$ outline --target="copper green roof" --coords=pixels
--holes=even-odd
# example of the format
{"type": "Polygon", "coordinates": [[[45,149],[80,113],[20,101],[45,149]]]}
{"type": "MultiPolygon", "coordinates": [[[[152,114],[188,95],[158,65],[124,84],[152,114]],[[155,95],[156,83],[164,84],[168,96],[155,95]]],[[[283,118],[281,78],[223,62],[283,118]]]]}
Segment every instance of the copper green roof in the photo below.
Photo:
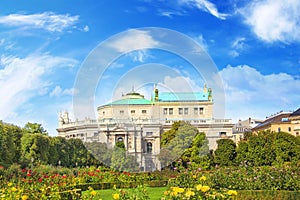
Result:
{"type": "Polygon", "coordinates": [[[209,93],[207,92],[161,92],[158,97],[159,101],[165,102],[182,101],[186,101],[184,102],[191,101],[208,101],[208,99],[209,93]]]}
{"type": "Polygon", "coordinates": [[[136,99],[134,98],[131,98],[127,99],[123,99],[114,101],[108,104],[109,105],[151,105],[152,103],[151,101],[146,99],[141,98],[137,99],[139,98],[136,99]]]}

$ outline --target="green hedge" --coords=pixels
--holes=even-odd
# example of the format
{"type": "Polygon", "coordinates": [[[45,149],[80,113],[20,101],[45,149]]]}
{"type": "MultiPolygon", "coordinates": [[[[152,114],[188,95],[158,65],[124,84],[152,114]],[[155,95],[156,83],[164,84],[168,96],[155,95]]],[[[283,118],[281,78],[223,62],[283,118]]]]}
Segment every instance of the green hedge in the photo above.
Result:
{"type": "Polygon", "coordinates": [[[79,200],[81,196],[82,192],[81,193],[81,189],[71,189],[73,190],[68,190],[60,192],[57,193],[60,195],[61,199],[68,200],[77,200],[77,199],[79,200]]]}
{"type": "Polygon", "coordinates": [[[143,183],[137,182],[116,182],[118,183],[110,182],[93,183],[81,184],[77,185],[70,188],[71,189],[80,189],[81,191],[85,191],[89,189],[89,187],[93,188],[94,190],[98,190],[111,189],[115,187],[118,188],[134,188],[141,184],[146,185],[150,187],[163,187],[167,185],[168,184],[168,180],[154,180],[152,181],[144,181],[143,183]]]}
{"type": "Polygon", "coordinates": [[[272,200],[299,200],[300,198],[300,192],[290,191],[286,191],[278,190],[280,191],[262,190],[240,190],[236,192],[238,192],[237,199],[246,200],[272,200]]]}

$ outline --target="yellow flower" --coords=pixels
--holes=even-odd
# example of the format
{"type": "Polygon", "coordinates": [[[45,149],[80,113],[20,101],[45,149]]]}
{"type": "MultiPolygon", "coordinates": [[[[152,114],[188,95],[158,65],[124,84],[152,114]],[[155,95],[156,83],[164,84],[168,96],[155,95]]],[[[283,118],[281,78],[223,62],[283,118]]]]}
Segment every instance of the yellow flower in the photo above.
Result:
{"type": "Polygon", "coordinates": [[[10,183],[8,183],[8,187],[11,187],[13,185],[10,181],[10,183]]]}
{"type": "Polygon", "coordinates": [[[12,188],[12,192],[16,192],[17,190],[17,188],[13,187],[12,188]]]}
{"type": "Polygon", "coordinates": [[[23,200],[28,200],[30,198],[26,195],[24,195],[20,198],[23,200]]]}
{"type": "Polygon", "coordinates": [[[89,193],[93,196],[96,196],[97,192],[94,190],[89,193]]]}
{"type": "Polygon", "coordinates": [[[187,197],[190,197],[195,195],[195,193],[193,191],[189,190],[185,193],[186,198],[187,197]]]}
{"type": "Polygon", "coordinates": [[[172,191],[171,193],[170,191],[170,196],[177,196],[179,194],[176,192],[172,191]]]}
{"type": "Polygon", "coordinates": [[[199,191],[201,190],[202,186],[201,184],[200,184],[196,186],[196,190],[199,191]]]}
{"type": "Polygon", "coordinates": [[[120,197],[120,195],[116,193],[112,195],[112,196],[114,200],[118,200],[120,197]]]}
{"type": "Polygon", "coordinates": [[[211,188],[209,186],[203,186],[202,185],[201,190],[204,194],[206,192],[211,188]]]}
{"type": "Polygon", "coordinates": [[[198,177],[195,175],[193,175],[192,178],[195,179],[198,177]]]}
{"type": "Polygon", "coordinates": [[[226,193],[229,195],[231,195],[236,196],[237,194],[238,193],[234,190],[230,190],[226,193]]]}
{"type": "Polygon", "coordinates": [[[169,191],[164,191],[164,195],[167,195],[165,196],[169,195],[169,191]]]}
{"type": "Polygon", "coordinates": [[[172,189],[174,193],[183,193],[184,192],[184,188],[177,187],[173,187],[172,189]]]}
{"type": "Polygon", "coordinates": [[[201,176],[200,179],[200,181],[206,181],[208,179],[204,176],[201,176]]]}

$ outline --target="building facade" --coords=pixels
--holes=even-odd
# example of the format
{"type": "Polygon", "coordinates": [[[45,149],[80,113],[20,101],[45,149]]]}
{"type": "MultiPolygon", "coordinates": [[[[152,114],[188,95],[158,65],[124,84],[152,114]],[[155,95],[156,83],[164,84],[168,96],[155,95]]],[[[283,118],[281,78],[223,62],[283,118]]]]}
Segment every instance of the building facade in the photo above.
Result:
{"type": "Polygon", "coordinates": [[[233,128],[233,139],[236,144],[238,144],[244,137],[245,133],[252,132],[252,129],[262,123],[265,120],[254,119],[250,117],[248,119],[244,120],[239,120],[238,123],[235,124],[233,128]]]}
{"type": "Polygon", "coordinates": [[[160,144],[161,134],[165,131],[170,130],[173,123],[177,121],[186,121],[197,127],[200,132],[204,132],[209,140],[209,149],[215,149],[217,140],[221,138],[232,138],[232,129],[233,125],[230,119],[213,119],[213,102],[211,89],[205,86],[202,92],[172,92],[159,92],[158,89],[154,89],[151,99],[145,99],[143,95],[133,91],[125,95],[120,99],[101,106],[97,107],[98,117],[97,121],[88,119],[81,121],[71,122],[67,112],[59,116],[59,126],[57,129],[59,136],[70,138],[79,138],[85,142],[97,142],[106,143],[109,148],[113,147],[117,141],[123,141],[128,154],[134,155],[137,159],[142,170],[147,171],[157,170],[161,168],[160,163],[157,156],[160,152],[160,144]]]}
{"type": "Polygon", "coordinates": [[[275,132],[285,132],[295,136],[299,136],[300,132],[300,108],[294,112],[284,112],[282,111],[275,114],[269,117],[260,124],[253,128],[252,131],[255,132],[263,131],[267,130],[275,132]]]}

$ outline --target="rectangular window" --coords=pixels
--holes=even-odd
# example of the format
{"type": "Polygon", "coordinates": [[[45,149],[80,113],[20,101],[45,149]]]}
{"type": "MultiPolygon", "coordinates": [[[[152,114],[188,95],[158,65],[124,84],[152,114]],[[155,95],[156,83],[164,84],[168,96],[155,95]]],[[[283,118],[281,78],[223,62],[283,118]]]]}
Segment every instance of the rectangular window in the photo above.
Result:
{"type": "Polygon", "coordinates": [[[146,110],[142,110],[142,114],[146,114],[148,112],[146,110]]]}
{"type": "Polygon", "coordinates": [[[120,114],[123,115],[124,114],[124,110],[120,110],[120,114]]]}
{"type": "Polygon", "coordinates": [[[184,114],[187,115],[188,115],[188,108],[184,108],[184,114]]]}
{"type": "Polygon", "coordinates": [[[204,112],[204,108],[199,108],[199,114],[202,115],[203,115],[204,112]]]}
{"type": "Polygon", "coordinates": [[[178,114],[181,115],[183,114],[183,108],[178,108],[178,114]]]}
{"type": "Polygon", "coordinates": [[[135,114],[135,110],[131,110],[131,114],[135,114]]]}
{"type": "Polygon", "coordinates": [[[169,108],[169,115],[173,115],[173,108],[169,108]]]}
{"type": "Polygon", "coordinates": [[[288,131],[291,132],[291,127],[288,127],[288,131]]]}
{"type": "Polygon", "coordinates": [[[198,115],[198,108],[194,108],[194,114],[197,115],[198,115]]]}
{"type": "Polygon", "coordinates": [[[166,115],[167,115],[167,113],[168,109],[166,108],[163,109],[163,114],[166,115]]]}

